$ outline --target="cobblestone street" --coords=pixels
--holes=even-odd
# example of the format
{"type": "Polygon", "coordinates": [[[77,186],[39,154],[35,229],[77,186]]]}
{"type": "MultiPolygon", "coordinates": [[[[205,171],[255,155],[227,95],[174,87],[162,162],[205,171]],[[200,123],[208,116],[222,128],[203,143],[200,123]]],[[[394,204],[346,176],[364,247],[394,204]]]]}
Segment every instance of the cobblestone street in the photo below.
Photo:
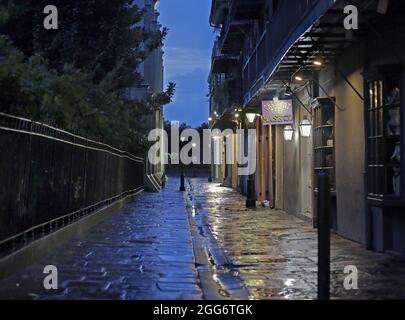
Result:
{"type": "MultiPolygon", "coordinates": [[[[244,204],[245,198],[234,191],[214,183],[208,183],[206,178],[190,179],[189,190],[184,195],[178,191],[178,178],[172,177],[162,193],[144,193],[138,196],[127,206],[91,229],[88,233],[77,237],[42,258],[35,264],[0,282],[0,298],[5,299],[205,299],[312,299],[316,298],[317,260],[316,231],[306,222],[283,212],[262,208],[247,211],[244,204]],[[59,273],[59,289],[47,292],[43,287],[44,265],[56,265],[59,273]]],[[[379,299],[405,298],[405,264],[395,257],[365,250],[362,246],[334,235],[332,239],[332,298],[379,299]],[[359,290],[345,290],[343,286],[344,270],[345,265],[355,265],[359,272],[359,290]]]]}
{"type": "MultiPolygon", "coordinates": [[[[267,208],[258,208],[254,210],[246,210],[245,205],[245,198],[231,189],[222,187],[218,184],[210,184],[201,179],[192,183],[193,187],[194,201],[199,210],[201,215],[205,215],[205,222],[232,262],[231,268],[237,271],[254,299],[315,299],[317,295],[317,231],[311,227],[310,223],[281,211],[271,210],[267,208]]],[[[349,299],[405,299],[405,263],[394,257],[366,250],[360,245],[336,235],[332,234],[331,245],[331,297],[349,299]],[[345,275],[343,270],[346,265],[354,265],[359,269],[358,282],[359,290],[344,290],[343,283],[345,275]]]]}
{"type": "Polygon", "coordinates": [[[177,181],[170,179],[167,188],[160,193],[143,193],[137,196],[133,202],[116,214],[90,229],[89,233],[68,242],[42,259],[38,263],[7,279],[0,282],[0,298],[45,299],[200,299],[202,295],[198,281],[189,229],[189,224],[182,194],[177,191],[177,181]],[[44,291],[43,280],[46,275],[42,273],[45,265],[56,265],[59,273],[59,290],[44,291]]]}

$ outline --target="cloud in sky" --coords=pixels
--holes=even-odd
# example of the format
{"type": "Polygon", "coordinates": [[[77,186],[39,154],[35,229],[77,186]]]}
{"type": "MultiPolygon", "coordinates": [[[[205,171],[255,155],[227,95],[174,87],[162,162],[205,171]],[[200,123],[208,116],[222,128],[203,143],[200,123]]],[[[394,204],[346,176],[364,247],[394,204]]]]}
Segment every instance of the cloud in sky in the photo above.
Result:
{"type": "Polygon", "coordinates": [[[165,107],[165,119],[170,120],[177,120],[188,124],[194,127],[198,126],[203,122],[205,122],[208,116],[208,104],[206,94],[208,93],[207,82],[207,71],[200,68],[193,69],[191,68],[182,75],[178,75],[175,77],[176,85],[176,93],[172,103],[165,107]]]}
{"type": "Polygon", "coordinates": [[[206,73],[210,66],[210,61],[206,54],[200,50],[192,48],[182,47],[165,47],[164,63],[165,65],[165,75],[166,81],[170,81],[174,80],[178,77],[185,76],[191,74],[197,70],[204,70],[206,73]]]}
{"type": "Polygon", "coordinates": [[[206,95],[208,91],[208,85],[207,81],[210,69],[211,59],[211,51],[215,36],[212,29],[209,24],[209,17],[211,0],[165,0],[160,2],[160,21],[162,25],[169,28],[169,33],[165,41],[164,49],[165,83],[172,81],[176,82],[177,86],[176,94],[172,103],[164,108],[164,115],[166,120],[176,120],[187,123],[192,126],[195,127],[206,121],[208,116],[208,104],[206,95]]]}

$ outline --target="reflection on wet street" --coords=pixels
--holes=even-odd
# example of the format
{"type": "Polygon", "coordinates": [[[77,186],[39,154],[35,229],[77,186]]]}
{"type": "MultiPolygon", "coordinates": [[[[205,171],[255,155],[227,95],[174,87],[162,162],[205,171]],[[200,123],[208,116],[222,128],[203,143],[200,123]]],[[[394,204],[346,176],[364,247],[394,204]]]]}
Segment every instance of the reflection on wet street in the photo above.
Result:
{"type": "Polygon", "coordinates": [[[107,219],[91,228],[89,231],[74,238],[16,274],[0,281],[0,299],[108,299],[151,300],[201,299],[202,295],[196,270],[188,220],[182,193],[178,191],[177,180],[170,179],[165,189],[159,193],[144,193],[134,198],[132,202],[107,219]],[[44,277],[43,270],[45,265],[55,265],[58,269],[58,281],[59,285],[57,290],[44,290],[43,283],[44,277]]]}
{"type": "MultiPolygon", "coordinates": [[[[317,295],[317,234],[309,222],[281,211],[259,208],[252,210],[245,209],[245,198],[231,189],[212,183],[207,183],[205,179],[191,179],[192,195],[198,214],[203,215],[209,230],[232,262],[231,269],[238,274],[254,299],[315,299],[317,295]]],[[[365,250],[363,246],[333,234],[331,244],[331,298],[364,299],[386,299],[405,298],[405,263],[392,256],[365,250]],[[343,285],[345,276],[344,267],[348,265],[355,265],[358,270],[358,290],[346,290],[343,285]]]]}
{"type": "MultiPolygon", "coordinates": [[[[208,183],[206,178],[190,179],[187,192],[178,191],[178,177],[169,178],[165,189],[159,193],[144,193],[134,198],[131,203],[86,232],[73,238],[60,247],[51,251],[32,265],[0,281],[0,299],[220,299],[315,299],[317,295],[317,247],[316,232],[310,224],[284,212],[261,208],[246,210],[244,197],[231,189],[222,187],[218,184],[208,183]],[[58,289],[53,291],[44,290],[44,265],[55,265],[59,273],[58,289]]],[[[333,234],[331,276],[332,298],[377,299],[405,298],[405,263],[395,257],[366,250],[360,245],[333,234]],[[344,267],[348,265],[355,265],[359,270],[358,290],[344,290],[344,267]]]]}

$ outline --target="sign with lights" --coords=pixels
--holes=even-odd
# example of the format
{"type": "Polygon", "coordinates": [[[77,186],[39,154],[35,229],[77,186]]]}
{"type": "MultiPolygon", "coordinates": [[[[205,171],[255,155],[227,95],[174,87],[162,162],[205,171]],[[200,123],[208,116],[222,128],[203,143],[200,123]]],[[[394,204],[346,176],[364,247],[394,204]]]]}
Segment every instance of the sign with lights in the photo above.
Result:
{"type": "Polygon", "coordinates": [[[283,100],[273,99],[275,100],[262,101],[262,113],[263,125],[267,126],[270,125],[285,125],[293,123],[293,115],[292,100],[283,100]]]}

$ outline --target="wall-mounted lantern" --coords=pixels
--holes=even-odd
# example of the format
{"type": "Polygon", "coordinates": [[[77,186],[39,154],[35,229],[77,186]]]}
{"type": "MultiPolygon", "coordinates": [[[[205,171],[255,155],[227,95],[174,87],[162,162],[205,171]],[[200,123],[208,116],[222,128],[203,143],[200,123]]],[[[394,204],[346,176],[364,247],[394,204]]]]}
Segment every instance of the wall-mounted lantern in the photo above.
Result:
{"type": "Polygon", "coordinates": [[[256,113],[252,113],[248,112],[250,113],[246,113],[246,117],[249,123],[249,124],[253,124],[254,122],[256,117],[256,113]]]}
{"type": "Polygon", "coordinates": [[[301,135],[303,137],[310,137],[312,129],[312,124],[308,118],[306,117],[308,116],[304,116],[304,117],[299,126],[301,135]]]}
{"type": "Polygon", "coordinates": [[[292,126],[290,125],[286,125],[283,130],[284,140],[287,141],[291,141],[293,138],[294,131],[292,126]]]}

